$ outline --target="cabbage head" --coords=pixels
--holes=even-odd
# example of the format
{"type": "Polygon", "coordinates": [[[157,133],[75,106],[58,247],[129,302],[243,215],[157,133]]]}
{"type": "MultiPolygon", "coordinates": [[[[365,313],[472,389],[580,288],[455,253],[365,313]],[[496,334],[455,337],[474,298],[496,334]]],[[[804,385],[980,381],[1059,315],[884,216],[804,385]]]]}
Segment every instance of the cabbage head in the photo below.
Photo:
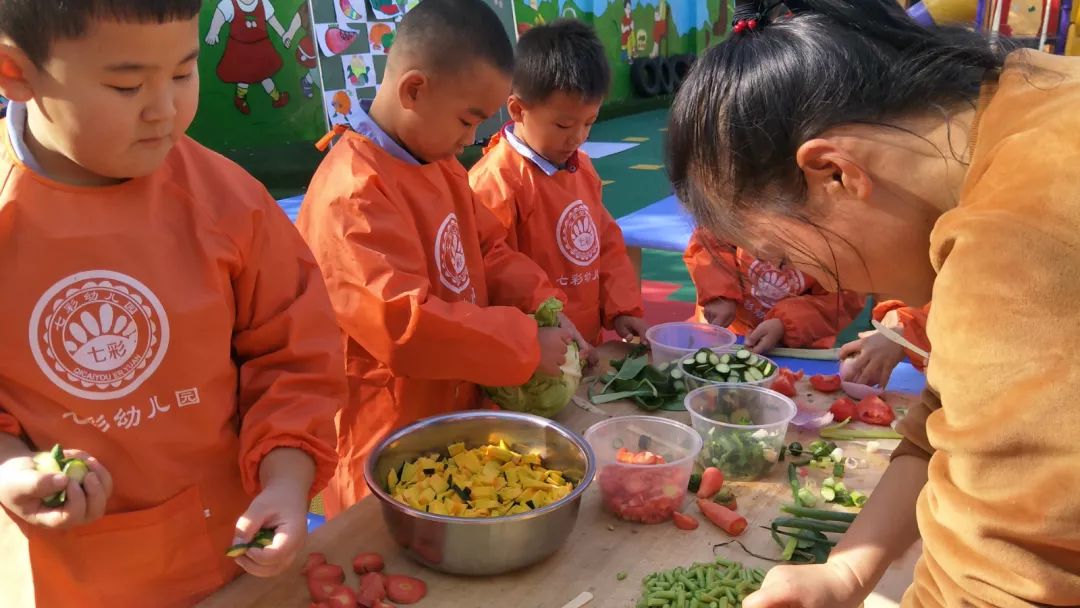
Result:
{"type": "MultiPolygon", "coordinates": [[[[582,379],[582,363],[580,359],[578,345],[572,341],[567,347],[566,362],[561,368],[561,376],[553,377],[537,372],[523,385],[515,387],[485,387],[486,394],[503,409],[552,418],[566,406],[577,391],[582,379]]],[[[555,327],[559,324],[558,315],[563,309],[563,303],[554,297],[545,301],[532,316],[540,327],[555,327]]]]}

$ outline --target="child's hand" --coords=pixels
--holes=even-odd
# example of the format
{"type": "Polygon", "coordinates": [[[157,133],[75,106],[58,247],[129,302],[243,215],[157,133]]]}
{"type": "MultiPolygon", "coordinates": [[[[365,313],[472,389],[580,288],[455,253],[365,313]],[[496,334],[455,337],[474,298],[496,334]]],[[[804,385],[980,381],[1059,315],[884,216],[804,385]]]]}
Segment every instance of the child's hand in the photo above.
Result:
{"type": "Polygon", "coordinates": [[[537,371],[548,376],[558,377],[562,374],[560,367],[565,364],[567,347],[573,340],[573,334],[569,329],[561,327],[544,327],[539,329],[538,338],[540,349],[540,361],[537,371]]]}
{"type": "Polygon", "coordinates": [[[851,356],[855,359],[842,367],[842,375],[844,380],[857,383],[883,387],[887,385],[893,370],[905,357],[904,348],[876,331],[869,333],[857,340],[843,346],[839,353],[840,360],[844,361],[851,356]]]}
{"type": "Polygon", "coordinates": [[[771,350],[780,344],[784,334],[784,327],[783,322],[778,319],[767,319],[758,325],[746,338],[746,346],[756,353],[763,354],[771,350]]]}
{"type": "Polygon", "coordinates": [[[566,329],[570,332],[572,341],[577,343],[579,350],[579,356],[584,359],[589,358],[592,354],[593,348],[591,344],[585,340],[583,336],[569,317],[563,312],[558,313],[559,327],[566,329]]]}
{"type": "Polygon", "coordinates": [[[703,314],[706,321],[711,324],[723,327],[727,327],[733,323],[736,317],[737,304],[732,300],[724,298],[719,298],[709,302],[703,306],[703,314]]]}
{"type": "Polygon", "coordinates": [[[644,320],[641,318],[628,315],[620,315],[615,318],[613,322],[614,329],[621,338],[627,341],[634,337],[639,338],[642,344],[647,344],[645,337],[647,326],[644,320]]]}
{"type": "Polygon", "coordinates": [[[742,604],[745,608],[853,608],[863,601],[864,595],[861,591],[861,585],[850,568],[830,560],[825,564],[790,566],[778,566],[771,569],[765,577],[760,590],[747,597],[742,604]]]}
{"type": "Polygon", "coordinates": [[[235,560],[244,570],[253,575],[263,577],[275,576],[288,568],[304,545],[307,532],[306,516],[308,505],[305,491],[297,483],[283,482],[266,486],[236,523],[236,536],[232,544],[242,544],[250,542],[262,527],[275,530],[272,543],[264,548],[251,548],[235,560]]]}
{"type": "Polygon", "coordinates": [[[85,461],[90,470],[81,484],[60,473],[41,473],[36,470],[32,456],[20,456],[9,459],[0,465],[0,504],[30,524],[48,528],[65,529],[89,523],[100,518],[105,514],[106,502],[112,491],[112,479],[110,473],[96,460],[80,450],[63,450],[67,458],[79,458],[85,461]],[[47,497],[66,489],[66,499],[63,505],[57,508],[46,507],[43,502],[47,497]]]}

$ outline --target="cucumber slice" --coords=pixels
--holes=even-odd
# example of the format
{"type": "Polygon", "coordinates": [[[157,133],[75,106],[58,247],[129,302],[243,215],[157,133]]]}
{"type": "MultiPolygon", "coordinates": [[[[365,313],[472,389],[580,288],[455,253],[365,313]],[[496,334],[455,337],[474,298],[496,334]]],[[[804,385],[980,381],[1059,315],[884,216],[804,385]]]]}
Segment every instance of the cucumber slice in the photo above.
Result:
{"type": "Polygon", "coordinates": [[[764,376],[760,370],[756,368],[752,367],[747,371],[747,376],[753,381],[759,381],[764,379],[764,376]]]}
{"type": "Polygon", "coordinates": [[[731,370],[736,371],[745,370],[747,367],[747,365],[742,363],[734,363],[729,366],[731,370]]]}
{"type": "Polygon", "coordinates": [[[245,554],[249,548],[247,544],[238,544],[230,547],[226,550],[225,554],[227,557],[234,558],[241,556],[245,554]]]}
{"type": "Polygon", "coordinates": [[[753,365],[756,366],[761,360],[756,354],[752,354],[748,359],[747,362],[749,365],[753,365]]]}
{"type": "Polygon", "coordinates": [[[731,362],[732,358],[730,354],[725,354],[720,357],[720,363],[727,364],[731,362]]]}
{"type": "Polygon", "coordinates": [[[676,367],[671,369],[670,373],[670,377],[675,380],[680,380],[684,376],[684,372],[680,367],[676,367]]]}
{"type": "Polygon", "coordinates": [[[731,369],[729,365],[721,363],[715,366],[714,370],[720,374],[724,374],[726,375],[730,373],[731,369]]]}
{"type": "Polygon", "coordinates": [[[741,378],[737,375],[736,374],[732,374],[727,377],[727,382],[732,383],[737,383],[742,382],[741,378]]]}
{"type": "Polygon", "coordinates": [[[735,355],[739,360],[744,361],[750,358],[752,354],[750,351],[744,349],[736,352],[735,355]]]}
{"type": "Polygon", "coordinates": [[[705,351],[698,351],[694,357],[696,363],[701,364],[707,364],[709,360],[709,353],[705,351]]]}
{"type": "Polygon", "coordinates": [[[720,362],[720,357],[715,353],[710,353],[708,357],[709,363],[714,366],[718,365],[720,362]]]}
{"type": "Polygon", "coordinates": [[[686,388],[685,382],[679,380],[673,383],[674,389],[678,392],[685,392],[686,388]]]}
{"type": "Polygon", "coordinates": [[[765,366],[762,370],[763,375],[766,377],[770,377],[775,370],[777,368],[769,362],[765,362],[765,366]]]}
{"type": "Polygon", "coordinates": [[[88,467],[85,462],[79,459],[70,459],[65,465],[62,471],[64,475],[80,484],[82,483],[89,471],[88,467]]]}
{"type": "Polygon", "coordinates": [[[671,363],[669,362],[663,362],[655,366],[658,371],[663,372],[668,371],[669,368],[671,368],[671,363]]]}
{"type": "Polygon", "coordinates": [[[826,502],[830,502],[834,501],[836,497],[836,493],[834,489],[826,486],[821,488],[821,496],[826,502]]]}
{"type": "Polygon", "coordinates": [[[34,455],[33,460],[36,470],[42,473],[51,474],[61,472],[61,467],[53,455],[47,452],[42,452],[34,455]]]}

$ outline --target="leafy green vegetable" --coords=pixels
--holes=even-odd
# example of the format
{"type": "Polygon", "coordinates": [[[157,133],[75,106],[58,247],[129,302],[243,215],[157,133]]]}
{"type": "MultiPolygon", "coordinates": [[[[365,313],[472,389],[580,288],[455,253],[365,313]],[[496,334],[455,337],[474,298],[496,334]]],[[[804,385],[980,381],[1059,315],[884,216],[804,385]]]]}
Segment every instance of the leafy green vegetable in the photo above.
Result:
{"type": "MultiPolygon", "coordinates": [[[[554,377],[537,372],[530,380],[523,385],[515,387],[485,387],[485,392],[499,405],[504,409],[528,413],[551,418],[558,414],[570,401],[576,392],[582,380],[582,364],[577,344],[572,342],[567,348],[566,361],[562,367],[560,376],[554,377]]],[[[562,302],[553,297],[544,302],[533,316],[540,327],[555,327],[559,325],[559,314],[563,308],[562,302]]]]}
{"type": "Polygon", "coordinates": [[[639,346],[624,358],[611,361],[612,371],[596,379],[590,387],[590,400],[595,404],[599,405],[621,400],[630,400],[643,410],[652,411],[663,408],[672,409],[681,406],[685,393],[685,384],[671,373],[675,368],[668,364],[663,364],[659,367],[650,365],[647,349],[639,346]],[[599,394],[594,394],[592,389],[599,383],[604,384],[599,394]]]}

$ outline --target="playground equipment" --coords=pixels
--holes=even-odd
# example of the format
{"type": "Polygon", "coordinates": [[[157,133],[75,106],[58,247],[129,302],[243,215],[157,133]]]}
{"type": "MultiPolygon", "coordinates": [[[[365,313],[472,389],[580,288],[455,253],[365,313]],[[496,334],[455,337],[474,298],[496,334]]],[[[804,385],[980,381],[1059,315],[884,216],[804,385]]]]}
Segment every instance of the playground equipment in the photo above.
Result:
{"type": "Polygon", "coordinates": [[[955,24],[969,24],[990,34],[994,38],[1001,36],[1012,38],[1029,47],[1070,55],[1080,54],[1080,43],[1076,36],[1076,23],[1080,4],[1074,5],[1073,0],[924,0],[908,6],[907,11],[911,17],[924,26],[955,24]]]}

